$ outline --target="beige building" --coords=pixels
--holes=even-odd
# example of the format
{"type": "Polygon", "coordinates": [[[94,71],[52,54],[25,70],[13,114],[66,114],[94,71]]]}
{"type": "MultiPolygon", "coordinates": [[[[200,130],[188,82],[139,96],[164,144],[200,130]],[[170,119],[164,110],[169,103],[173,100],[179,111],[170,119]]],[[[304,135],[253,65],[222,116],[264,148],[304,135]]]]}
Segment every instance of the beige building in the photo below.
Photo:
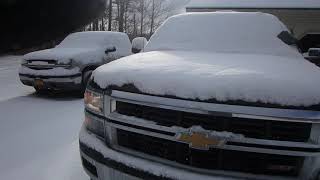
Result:
{"type": "Polygon", "coordinates": [[[186,12],[210,12],[215,11],[228,10],[250,12],[254,12],[258,11],[272,14],[276,16],[283,22],[284,22],[296,37],[296,38],[300,40],[303,51],[307,51],[311,47],[320,47],[320,0],[191,0],[186,7],[186,12]]]}

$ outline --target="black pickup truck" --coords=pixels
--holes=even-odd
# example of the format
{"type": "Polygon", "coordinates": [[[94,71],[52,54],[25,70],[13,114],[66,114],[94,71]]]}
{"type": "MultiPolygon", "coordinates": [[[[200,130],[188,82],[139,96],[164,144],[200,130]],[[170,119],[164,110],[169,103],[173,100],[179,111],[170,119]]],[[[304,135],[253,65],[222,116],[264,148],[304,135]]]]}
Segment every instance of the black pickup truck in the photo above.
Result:
{"type": "Polygon", "coordinates": [[[320,167],[320,71],[319,67],[305,59],[291,40],[289,30],[273,15],[261,13],[215,12],[217,13],[188,13],[169,18],[153,35],[142,53],[126,57],[98,68],[93,73],[85,94],[85,121],[80,133],[80,148],[83,166],[92,179],[175,179],[191,180],[240,178],[241,179],[319,179],[320,167]]]}

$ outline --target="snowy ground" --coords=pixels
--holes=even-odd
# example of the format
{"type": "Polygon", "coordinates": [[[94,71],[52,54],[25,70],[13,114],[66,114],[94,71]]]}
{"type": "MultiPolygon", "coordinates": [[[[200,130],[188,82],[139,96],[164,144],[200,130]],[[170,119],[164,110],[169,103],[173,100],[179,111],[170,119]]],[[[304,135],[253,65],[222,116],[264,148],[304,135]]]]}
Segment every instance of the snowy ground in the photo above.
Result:
{"type": "Polygon", "coordinates": [[[21,84],[18,78],[18,70],[21,56],[1,56],[0,61],[0,115],[1,113],[0,124],[0,179],[5,179],[16,180],[20,179],[35,180],[67,180],[71,179],[84,180],[89,180],[82,169],[78,149],[78,133],[82,123],[83,117],[83,108],[82,99],[78,99],[69,97],[40,97],[34,94],[34,90],[21,84]]]}

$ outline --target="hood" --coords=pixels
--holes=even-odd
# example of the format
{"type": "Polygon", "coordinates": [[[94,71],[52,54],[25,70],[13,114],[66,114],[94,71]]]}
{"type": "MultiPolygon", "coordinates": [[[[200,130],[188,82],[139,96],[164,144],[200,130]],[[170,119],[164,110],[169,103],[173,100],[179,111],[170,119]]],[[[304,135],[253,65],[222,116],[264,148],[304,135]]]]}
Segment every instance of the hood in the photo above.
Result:
{"type": "Polygon", "coordinates": [[[101,50],[92,48],[93,49],[87,48],[51,48],[53,49],[49,49],[38,51],[37,51],[27,54],[23,57],[26,60],[55,60],[59,63],[69,63],[71,58],[72,59],[76,61],[82,61],[83,57],[81,56],[85,56],[93,54],[96,55],[98,52],[99,56],[103,56],[105,51],[101,50]]]}
{"type": "Polygon", "coordinates": [[[112,86],[116,86],[120,87],[125,85],[132,84],[143,93],[165,96],[173,96],[181,98],[190,99],[204,100],[214,99],[220,102],[233,101],[243,101],[253,103],[261,103],[274,104],[286,106],[312,106],[320,103],[320,68],[299,56],[295,57],[276,56],[261,54],[214,53],[204,52],[168,51],[153,51],[123,58],[100,67],[93,73],[93,80],[102,88],[106,88],[112,86]]]}

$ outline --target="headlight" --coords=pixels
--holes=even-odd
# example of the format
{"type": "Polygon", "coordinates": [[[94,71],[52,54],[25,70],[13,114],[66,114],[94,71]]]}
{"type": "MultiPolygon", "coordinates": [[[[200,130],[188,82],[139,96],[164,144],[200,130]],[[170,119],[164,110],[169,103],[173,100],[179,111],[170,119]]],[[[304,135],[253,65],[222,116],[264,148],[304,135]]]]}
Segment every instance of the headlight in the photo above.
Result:
{"type": "Polygon", "coordinates": [[[68,63],[64,64],[56,64],[55,67],[62,67],[66,69],[70,69],[74,67],[74,62],[71,58],[70,61],[68,63]]]}
{"type": "Polygon", "coordinates": [[[93,92],[93,91],[87,89],[84,95],[84,98],[85,106],[89,111],[103,115],[103,94],[97,92],[93,92]]]}
{"type": "Polygon", "coordinates": [[[74,63],[73,59],[70,59],[69,63],[65,64],[65,68],[68,69],[72,68],[74,63]]]}
{"type": "Polygon", "coordinates": [[[21,65],[25,65],[28,64],[28,61],[24,59],[21,61],[21,65]]]}
{"type": "Polygon", "coordinates": [[[85,118],[84,125],[88,131],[102,138],[104,138],[105,135],[104,130],[104,121],[97,118],[88,114],[89,113],[85,113],[85,118]]]}

